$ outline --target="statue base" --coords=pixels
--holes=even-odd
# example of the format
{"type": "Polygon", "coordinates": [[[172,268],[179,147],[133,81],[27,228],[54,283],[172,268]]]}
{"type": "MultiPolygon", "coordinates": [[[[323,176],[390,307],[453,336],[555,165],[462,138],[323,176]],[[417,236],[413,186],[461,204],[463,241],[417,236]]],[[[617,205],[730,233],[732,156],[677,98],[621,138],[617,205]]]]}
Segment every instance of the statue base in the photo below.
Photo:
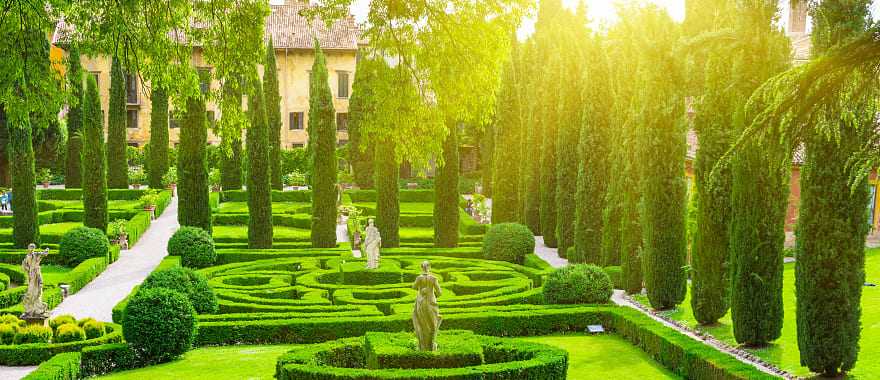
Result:
{"type": "Polygon", "coordinates": [[[24,314],[20,316],[20,319],[25,321],[29,326],[32,325],[46,325],[46,321],[48,320],[48,316],[30,315],[29,315],[24,314]]]}

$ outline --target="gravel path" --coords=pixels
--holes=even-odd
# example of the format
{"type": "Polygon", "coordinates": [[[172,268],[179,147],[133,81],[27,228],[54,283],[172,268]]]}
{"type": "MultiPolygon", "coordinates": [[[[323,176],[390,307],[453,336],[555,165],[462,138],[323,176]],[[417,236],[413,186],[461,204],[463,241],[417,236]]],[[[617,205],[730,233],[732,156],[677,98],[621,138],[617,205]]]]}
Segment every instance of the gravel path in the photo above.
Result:
{"type": "Polygon", "coordinates": [[[568,265],[568,260],[560,257],[556,248],[552,248],[548,247],[544,244],[544,240],[543,236],[535,236],[535,254],[555,268],[559,268],[568,265]]]}
{"type": "Polygon", "coordinates": [[[109,266],[104,272],[78,292],[64,300],[61,304],[52,311],[52,317],[65,314],[72,314],[78,319],[89,317],[104,321],[112,321],[112,308],[129,294],[135,286],[140,284],[162,260],[167,254],[166,250],[167,242],[179,226],[177,220],[177,206],[178,198],[174,197],[169,205],[158,219],[152,222],[151,226],[134,247],[128,250],[121,252],[119,260],[109,266]]]}

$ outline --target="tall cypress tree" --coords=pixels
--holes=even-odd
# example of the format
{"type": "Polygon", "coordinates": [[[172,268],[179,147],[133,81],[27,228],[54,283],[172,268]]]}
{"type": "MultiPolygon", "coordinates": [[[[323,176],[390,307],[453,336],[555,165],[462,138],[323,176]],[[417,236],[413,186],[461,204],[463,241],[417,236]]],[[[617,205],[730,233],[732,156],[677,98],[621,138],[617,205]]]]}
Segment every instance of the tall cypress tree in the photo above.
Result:
{"type": "MultiPolygon", "coordinates": [[[[523,128],[524,152],[524,159],[520,160],[521,164],[520,169],[521,218],[521,222],[529,228],[534,235],[539,235],[541,230],[540,217],[540,174],[541,170],[540,163],[542,132],[537,106],[539,97],[536,91],[526,91],[523,95],[524,102],[522,118],[527,128],[523,128]]],[[[533,38],[526,42],[522,53],[524,84],[533,89],[537,84],[537,76],[528,71],[537,60],[538,56],[537,48],[533,38]]]]}
{"type": "MultiPolygon", "coordinates": [[[[583,122],[582,80],[568,80],[561,83],[559,103],[557,110],[559,114],[557,129],[557,147],[555,203],[557,213],[555,231],[559,254],[572,262],[579,263],[585,262],[585,257],[580,256],[573,248],[575,242],[576,196],[578,191],[579,147],[580,134],[583,122]]],[[[569,26],[562,33],[561,40],[570,41],[566,59],[561,66],[560,78],[583,78],[582,56],[580,39],[589,37],[587,32],[575,18],[567,14],[565,25],[569,26]]],[[[546,169],[552,172],[553,166],[546,169]]]]}
{"type": "MultiPolygon", "coordinates": [[[[869,138],[877,110],[871,99],[863,95],[841,94],[840,109],[828,108],[825,128],[837,131],[838,135],[833,138],[824,133],[816,133],[806,139],[805,149],[806,155],[801,174],[801,205],[798,219],[796,277],[798,344],[802,365],[826,376],[833,376],[853,368],[858,358],[860,333],[861,295],[865,277],[865,238],[869,229],[865,213],[869,200],[868,182],[863,178],[856,184],[849,182],[858,175],[850,160],[869,138]]],[[[812,10],[814,25],[812,36],[814,52],[820,55],[839,45],[862,35],[871,21],[869,10],[870,0],[840,2],[826,1],[816,4],[812,10]]]]}
{"type": "Polygon", "coordinates": [[[150,188],[157,189],[163,189],[162,178],[166,173],[169,167],[168,152],[169,147],[168,96],[166,92],[157,86],[152,89],[151,106],[150,138],[149,161],[149,184],[150,188]]]}
{"type": "Polygon", "coordinates": [[[126,101],[126,89],[125,76],[118,58],[114,56],[112,60],[108,117],[107,152],[107,182],[109,188],[118,189],[128,189],[128,169],[126,151],[126,127],[127,120],[126,101]]]}
{"type": "MultiPolygon", "coordinates": [[[[784,228],[788,196],[790,169],[790,154],[770,141],[749,141],[741,146],[731,163],[733,179],[731,195],[730,256],[731,281],[730,304],[735,339],[740,343],[749,346],[761,346],[780,337],[783,319],[782,295],[784,228]]],[[[735,31],[742,46],[733,64],[734,74],[739,80],[733,90],[740,99],[747,99],[757,85],[785,69],[790,63],[790,47],[787,39],[773,24],[777,10],[777,2],[772,0],[749,3],[738,3],[735,31]]],[[[753,122],[744,101],[737,104],[733,121],[738,134],[753,122]]]]}
{"type": "Polygon", "coordinates": [[[458,186],[460,165],[459,158],[458,129],[458,123],[453,123],[449,125],[449,132],[443,144],[443,166],[439,167],[435,179],[433,218],[434,232],[434,247],[456,247],[458,243],[459,213],[459,201],[458,186]]]}
{"type": "Polygon", "coordinates": [[[82,158],[83,180],[83,197],[84,215],[83,224],[88,227],[106,230],[108,222],[108,212],[106,162],[103,123],[103,115],[96,80],[91,76],[87,76],[87,83],[85,95],[82,101],[83,107],[83,151],[82,158]]]}
{"type": "Polygon", "coordinates": [[[639,19],[648,35],[657,36],[641,46],[645,58],[640,63],[638,87],[642,88],[638,96],[638,119],[642,143],[640,147],[642,178],[641,184],[643,200],[641,222],[643,241],[643,263],[645,284],[649,301],[653,308],[660,310],[670,309],[683,301],[686,291],[686,276],[684,270],[687,246],[685,224],[686,201],[685,162],[686,151],[684,113],[684,100],[677,88],[682,78],[682,71],[678,63],[669,53],[678,36],[678,27],[666,13],[654,8],[646,8],[639,19]]]}
{"type": "Polygon", "coordinates": [[[400,169],[396,156],[394,142],[389,139],[382,141],[378,141],[375,147],[375,185],[377,194],[375,223],[380,232],[383,247],[392,248],[399,247],[400,242],[399,227],[399,186],[398,182],[400,169]]]}
{"type": "MultiPolygon", "coordinates": [[[[641,199],[640,169],[637,165],[638,153],[634,150],[630,149],[620,153],[620,160],[616,165],[620,170],[617,181],[612,182],[609,194],[613,191],[621,194],[619,210],[619,228],[616,232],[619,236],[619,250],[623,284],[623,288],[627,293],[636,294],[642,291],[644,282],[642,229],[641,220],[641,199]]],[[[631,131],[618,150],[626,149],[636,142],[634,131],[631,131]]],[[[610,227],[606,225],[604,231],[608,231],[610,227]]]]}
{"type": "Polygon", "coordinates": [[[336,133],[335,111],[329,83],[325,57],[317,41],[315,41],[315,59],[312,69],[309,116],[309,129],[314,139],[310,139],[309,144],[313,146],[313,173],[312,184],[313,190],[311,236],[312,246],[318,248],[336,247],[336,226],[337,212],[336,208],[337,190],[336,133]]]}
{"type": "Polygon", "coordinates": [[[488,124],[482,131],[477,133],[480,166],[482,193],[486,198],[494,198],[494,191],[495,187],[494,180],[494,158],[496,138],[494,130],[494,124],[488,124]]]}
{"type": "MultiPolygon", "coordinates": [[[[548,88],[539,104],[539,111],[542,115],[542,134],[540,164],[541,168],[540,175],[540,217],[541,233],[544,239],[544,244],[548,247],[554,248],[558,246],[558,241],[556,237],[557,213],[556,195],[557,183],[557,173],[555,169],[557,165],[557,136],[559,124],[558,114],[556,110],[557,105],[555,97],[551,96],[548,88]]],[[[548,73],[558,73],[561,67],[561,62],[555,62],[548,73]]],[[[547,75],[545,83],[555,82],[559,77],[547,75]]],[[[565,251],[560,251],[560,256],[565,257],[565,251]]]]}
{"type": "Polygon", "coordinates": [[[27,114],[11,112],[6,114],[9,134],[9,155],[14,158],[10,160],[12,176],[12,190],[14,195],[11,202],[11,206],[14,213],[13,224],[13,245],[17,248],[25,248],[31,243],[40,244],[40,238],[35,186],[36,178],[34,170],[35,165],[32,141],[32,122],[27,114]]]}
{"type": "Polygon", "coordinates": [[[250,121],[246,138],[248,161],[247,189],[249,217],[248,232],[248,248],[253,249],[260,249],[271,248],[273,235],[271,190],[269,176],[270,172],[270,148],[267,111],[263,103],[263,88],[258,80],[254,80],[254,87],[252,93],[248,96],[250,121]]]}
{"type": "MultiPolygon", "coordinates": [[[[230,138],[231,141],[223,141],[222,145],[230,147],[230,151],[221,155],[220,169],[221,175],[221,187],[224,191],[229,190],[242,190],[242,143],[241,134],[231,136],[223,136],[223,138],[230,138]]],[[[240,100],[234,104],[241,104],[242,94],[237,90],[232,90],[232,86],[224,86],[223,91],[237,91],[232,94],[240,100]]]]}
{"type": "Polygon", "coordinates": [[[518,90],[520,86],[518,44],[514,41],[510,59],[506,65],[499,94],[499,100],[496,105],[496,122],[492,132],[495,134],[494,143],[493,173],[492,222],[496,224],[500,223],[519,222],[522,209],[522,201],[520,195],[520,172],[523,159],[522,152],[525,142],[521,140],[523,133],[521,119],[522,114],[520,108],[523,102],[522,95],[518,90]]]}
{"type": "MultiPolygon", "coordinates": [[[[177,163],[179,182],[179,202],[178,221],[181,226],[189,226],[201,228],[209,233],[212,233],[212,219],[209,196],[206,149],[207,135],[207,124],[204,94],[197,96],[191,96],[186,99],[186,108],[180,128],[180,140],[177,163]]],[[[208,72],[199,72],[200,80],[207,80],[208,72]]]]}
{"type": "Polygon", "coordinates": [[[275,52],[273,43],[271,37],[266,48],[266,59],[264,68],[263,83],[264,96],[266,107],[266,114],[268,125],[268,146],[270,169],[270,181],[272,189],[283,190],[281,163],[281,138],[280,136],[282,123],[280,107],[281,99],[280,95],[275,52]]]}
{"type": "Polygon", "coordinates": [[[354,182],[361,188],[373,188],[373,181],[375,164],[373,163],[374,147],[363,144],[363,130],[369,121],[369,116],[375,108],[375,95],[372,88],[376,73],[369,58],[362,57],[357,61],[356,75],[352,87],[352,93],[349,103],[349,121],[348,125],[349,143],[348,152],[353,171],[354,182]]]}
{"type": "Polygon", "coordinates": [[[67,117],[67,128],[68,132],[67,153],[65,176],[65,188],[81,188],[82,184],[81,149],[82,151],[82,106],[83,82],[82,69],[80,59],[80,54],[78,49],[74,44],[69,52],[68,83],[70,87],[70,95],[77,100],[70,105],[67,117]]]}

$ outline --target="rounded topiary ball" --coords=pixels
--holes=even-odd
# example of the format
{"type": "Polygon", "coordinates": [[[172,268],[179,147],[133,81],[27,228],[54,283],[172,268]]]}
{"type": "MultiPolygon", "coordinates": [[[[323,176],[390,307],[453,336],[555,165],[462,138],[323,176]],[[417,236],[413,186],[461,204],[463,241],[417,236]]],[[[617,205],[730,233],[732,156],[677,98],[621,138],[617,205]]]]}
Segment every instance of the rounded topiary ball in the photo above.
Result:
{"type": "Polygon", "coordinates": [[[179,292],[164,288],[140,289],[126,306],[123,321],[123,336],[138,356],[147,363],[160,363],[175,359],[190,349],[197,329],[195,310],[187,297],[179,292]]]}
{"type": "Polygon", "coordinates": [[[58,327],[54,341],[56,343],[63,343],[81,341],[86,340],[86,334],[83,328],[74,323],[67,323],[69,324],[64,324],[58,327]]]}
{"type": "Polygon", "coordinates": [[[98,338],[104,335],[106,331],[105,327],[103,322],[93,320],[89,321],[82,325],[84,331],[87,339],[93,339],[98,338]]]}
{"type": "Polygon", "coordinates": [[[208,284],[207,280],[204,275],[188,268],[176,267],[154,272],[150,274],[141,286],[141,289],[164,288],[175,290],[187,296],[195,309],[200,314],[216,313],[218,310],[218,300],[213,290],[208,284]]]}
{"type": "Polygon", "coordinates": [[[0,324],[0,345],[9,345],[13,344],[14,338],[18,327],[13,325],[2,323],[4,324],[0,324]]]}
{"type": "Polygon", "coordinates": [[[97,257],[107,257],[109,250],[109,241],[105,233],[98,229],[86,227],[77,227],[64,234],[60,242],[59,254],[61,263],[68,266],[74,266],[90,258],[97,257]]]}
{"type": "Polygon", "coordinates": [[[172,256],[180,256],[182,264],[187,267],[200,268],[211,266],[215,263],[217,256],[214,246],[214,242],[210,235],[205,231],[199,228],[193,227],[182,227],[175,232],[169,241],[167,246],[168,254],[172,256]]]}
{"type": "Polygon", "coordinates": [[[609,275],[596,265],[579,264],[577,265],[570,265],[556,270],[548,276],[543,285],[543,293],[545,301],[550,304],[607,303],[612,295],[612,286],[609,275]]]}
{"type": "Polygon", "coordinates": [[[48,343],[53,336],[53,332],[50,327],[41,325],[31,325],[20,329],[19,329],[14,338],[14,344],[43,343],[48,343]]]}
{"type": "Polygon", "coordinates": [[[535,242],[532,232],[524,225],[513,223],[501,223],[490,227],[483,240],[483,254],[484,258],[492,260],[508,261],[513,263],[522,264],[526,255],[534,252],[535,242]]]}

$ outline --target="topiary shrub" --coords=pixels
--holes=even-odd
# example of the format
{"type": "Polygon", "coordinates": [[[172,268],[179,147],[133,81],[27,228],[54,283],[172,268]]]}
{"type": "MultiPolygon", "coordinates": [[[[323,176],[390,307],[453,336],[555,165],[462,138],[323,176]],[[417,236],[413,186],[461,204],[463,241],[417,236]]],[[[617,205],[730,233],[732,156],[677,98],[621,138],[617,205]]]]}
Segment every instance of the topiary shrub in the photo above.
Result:
{"type": "Polygon", "coordinates": [[[54,330],[57,330],[61,326],[65,324],[76,324],[76,320],[74,316],[70,315],[62,315],[57,317],[49,320],[48,326],[54,330]]]}
{"type": "Polygon", "coordinates": [[[179,292],[165,288],[141,289],[129,302],[125,309],[123,324],[123,334],[125,339],[136,353],[146,364],[161,363],[177,358],[191,348],[197,330],[195,310],[187,297],[179,292]]]}
{"type": "Polygon", "coordinates": [[[492,226],[485,235],[483,241],[483,254],[484,258],[492,260],[508,261],[513,263],[522,264],[526,255],[534,252],[535,244],[534,237],[530,230],[524,225],[513,223],[500,223],[492,226]]]}
{"type": "Polygon", "coordinates": [[[98,338],[104,335],[106,331],[105,327],[103,322],[92,320],[82,325],[82,328],[84,331],[87,339],[93,339],[98,338]]]}
{"type": "Polygon", "coordinates": [[[86,324],[90,322],[96,321],[94,318],[88,317],[87,318],[81,319],[76,322],[78,326],[82,327],[86,324]]]}
{"type": "Polygon", "coordinates": [[[17,325],[22,325],[26,322],[20,319],[16,316],[11,314],[7,314],[0,316],[0,323],[6,324],[17,325]]]}
{"type": "Polygon", "coordinates": [[[86,340],[86,334],[83,328],[73,323],[68,323],[58,327],[54,341],[54,343],[63,343],[81,341],[86,340]]]}
{"type": "Polygon", "coordinates": [[[72,267],[90,258],[97,257],[107,257],[109,250],[109,241],[105,233],[98,229],[85,227],[77,227],[64,234],[61,240],[59,254],[61,264],[72,267]]]}
{"type": "Polygon", "coordinates": [[[211,266],[215,263],[217,256],[214,246],[214,242],[210,235],[205,231],[199,228],[193,227],[181,227],[171,238],[168,243],[167,248],[168,254],[172,256],[181,256],[182,265],[187,267],[200,268],[211,266]]]}
{"type": "Polygon", "coordinates": [[[543,285],[543,293],[545,301],[550,304],[607,303],[612,293],[612,286],[610,278],[600,267],[593,265],[579,264],[577,265],[570,265],[556,270],[548,276],[543,285]]]}
{"type": "Polygon", "coordinates": [[[216,313],[218,310],[218,300],[212,288],[208,285],[207,280],[204,275],[188,268],[176,267],[154,272],[143,282],[140,289],[165,288],[177,291],[187,296],[196,311],[200,314],[216,313]]]}
{"type": "Polygon", "coordinates": [[[14,338],[13,344],[43,343],[48,343],[52,337],[53,333],[50,327],[39,325],[32,325],[20,329],[17,333],[14,338]]]}
{"type": "Polygon", "coordinates": [[[11,324],[0,324],[0,345],[5,345],[12,344],[14,340],[16,333],[17,326],[9,325],[11,324]]]}

